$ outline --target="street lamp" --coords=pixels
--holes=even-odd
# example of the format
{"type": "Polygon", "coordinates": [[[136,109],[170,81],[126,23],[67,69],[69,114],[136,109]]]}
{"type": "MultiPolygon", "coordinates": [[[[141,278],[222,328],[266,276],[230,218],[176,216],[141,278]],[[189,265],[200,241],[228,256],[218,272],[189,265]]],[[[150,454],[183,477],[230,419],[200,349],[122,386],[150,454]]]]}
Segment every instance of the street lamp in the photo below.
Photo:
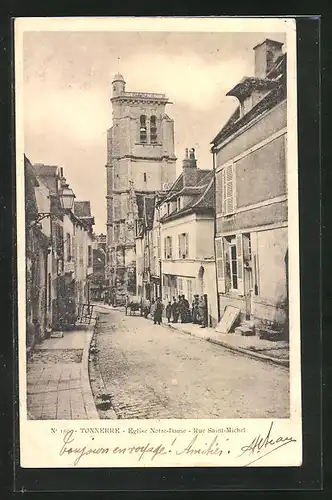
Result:
{"type": "MultiPolygon", "coordinates": [[[[75,195],[73,191],[68,184],[64,184],[59,193],[59,198],[61,209],[64,211],[71,211],[74,203],[75,195]]],[[[53,216],[53,213],[49,212],[38,212],[36,218],[31,222],[30,227],[37,225],[42,219],[53,216]]]]}
{"type": "Polygon", "coordinates": [[[73,191],[69,186],[68,184],[64,184],[64,185],[60,191],[59,195],[60,203],[61,207],[64,211],[71,210],[73,206],[75,197],[76,197],[73,191]]]}

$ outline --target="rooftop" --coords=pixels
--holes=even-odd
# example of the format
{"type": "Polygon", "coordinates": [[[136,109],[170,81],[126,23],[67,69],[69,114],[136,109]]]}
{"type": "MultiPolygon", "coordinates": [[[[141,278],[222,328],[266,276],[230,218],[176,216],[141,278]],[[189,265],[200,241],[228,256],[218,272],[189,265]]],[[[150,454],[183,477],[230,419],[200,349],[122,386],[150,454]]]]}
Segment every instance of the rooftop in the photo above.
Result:
{"type": "Polygon", "coordinates": [[[91,215],[91,210],[90,201],[75,201],[74,204],[74,214],[78,217],[80,218],[89,217],[90,219],[91,215]]]}
{"type": "Polygon", "coordinates": [[[250,96],[250,91],[262,89],[264,88],[269,90],[267,94],[254,106],[245,114],[241,117],[239,105],[212,141],[211,144],[215,147],[245,125],[255,118],[259,116],[265,111],[272,108],[286,98],[287,89],[285,75],[286,77],[286,66],[287,54],[282,54],[275,62],[265,79],[253,77],[250,78],[246,77],[234,87],[226,94],[236,96],[239,100],[243,99],[248,91],[250,96]]]}
{"type": "MultiPolygon", "coordinates": [[[[191,193],[191,200],[181,209],[163,217],[162,216],[161,222],[167,222],[182,217],[191,213],[213,213],[215,207],[214,194],[214,172],[211,170],[202,170],[203,174],[198,181],[196,185],[198,189],[194,191],[191,189],[194,187],[190,187],[191,193]]],[[[177,195],[186,194],[185,189],[178,192],[177,195]]]]}

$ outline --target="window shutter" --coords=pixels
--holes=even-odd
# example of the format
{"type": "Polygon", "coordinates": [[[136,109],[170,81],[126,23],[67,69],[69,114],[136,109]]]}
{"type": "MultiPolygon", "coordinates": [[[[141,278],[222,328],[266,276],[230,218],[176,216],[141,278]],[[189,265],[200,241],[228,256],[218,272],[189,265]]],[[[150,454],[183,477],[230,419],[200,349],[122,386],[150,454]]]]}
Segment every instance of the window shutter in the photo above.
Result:
{"type": "Polygon", "coordinates": [[[217,172],[215,177],[216,181],[215,191],[216,197],[216,213],[223,213],[223,191],[222,193],[223,187],[222,177],[223,175],[223,170],[221,170],[217,172]]]}
{"type": "Polygon", "coordinates": [[[188,257],[189,251],[189,235],[187,232],[185,235],[185,256],[188,257]]]}
{"type": "Polygon", "coordinates": [[[221,293],[225,293],[225,276],[224,255],[223,240],[223,238],[216,239],[216,267],[218,286],[218,292],[221,293]]]}
{"type": "Polygon", "coordinates": [[[169,253],[171,259],[172,257],[172,237],[169,237],[169,253]]]}
{"type": "Polygon", "coordinates": [[[225,169],[223,169],[221,173],[222,173],[221,182],[221,187],[222,205],[222,213],[225,214],[227,213],[226,208],[226,198],[225,179],[225,169]]]}
{"type": "Polygon", "coordinates": [[[243,249],[242,238],[242,234],[238,234],[237,236],[236,234],[236,245],[237,263],[238,283],[238,291],[241,295],[242,294],[244,293],[243,280],[243,249]]]}
{"type": "Polygon", "coordinates": [[[233,165],[229,165],[225,170],[225,186],[226,194],[225,192],[226,204],[226,213],[228,214],[233,212],[234,210],[234,202],[233,181],[233,165]]]}
{"type": "Polygon", "coordinates": [[[181,248],[181,235],[178,235],[178,257],[180,258],[182,257],[181,253],[182,249],[181,248]]]}

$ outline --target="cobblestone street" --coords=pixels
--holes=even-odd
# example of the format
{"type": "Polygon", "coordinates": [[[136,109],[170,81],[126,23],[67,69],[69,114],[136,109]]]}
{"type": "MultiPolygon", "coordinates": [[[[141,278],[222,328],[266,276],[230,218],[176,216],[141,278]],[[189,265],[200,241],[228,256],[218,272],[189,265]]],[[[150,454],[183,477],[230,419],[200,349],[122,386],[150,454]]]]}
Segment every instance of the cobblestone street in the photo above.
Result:
{"type": "MultiPolygon", "coordinates": [[[[116,311],[106,312],[101,310],[96,343],[100,371],[103,379],[105,395],[109,397],[117,417],[121,419],[138,418],[144,419],[187,418],[287,418],[289,414],[289,373],[287,369],[234,353],[222,347],[208,342],[167,328],[163,326],[154,325],[152,321],[136,316],[125,316],[123,312],[116,311]]],[[[100,418],[108,418],[103,412],[99,410],[100,418]]]]}

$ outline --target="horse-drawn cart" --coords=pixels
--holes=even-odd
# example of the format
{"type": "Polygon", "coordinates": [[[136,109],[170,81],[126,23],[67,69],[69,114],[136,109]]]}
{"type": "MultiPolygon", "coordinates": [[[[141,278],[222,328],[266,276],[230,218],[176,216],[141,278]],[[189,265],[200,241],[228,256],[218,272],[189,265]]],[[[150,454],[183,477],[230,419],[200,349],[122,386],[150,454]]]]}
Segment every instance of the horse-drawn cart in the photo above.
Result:
{"type": "Polygon", "coordinates": [[[141,297],[137,296],[127,296],[126,299],[125,310],[125,314],[128,315],[132,315],[132,311],[136,314],[137,311],[141,316],[142,314],[142,301],[141,297]]]}

